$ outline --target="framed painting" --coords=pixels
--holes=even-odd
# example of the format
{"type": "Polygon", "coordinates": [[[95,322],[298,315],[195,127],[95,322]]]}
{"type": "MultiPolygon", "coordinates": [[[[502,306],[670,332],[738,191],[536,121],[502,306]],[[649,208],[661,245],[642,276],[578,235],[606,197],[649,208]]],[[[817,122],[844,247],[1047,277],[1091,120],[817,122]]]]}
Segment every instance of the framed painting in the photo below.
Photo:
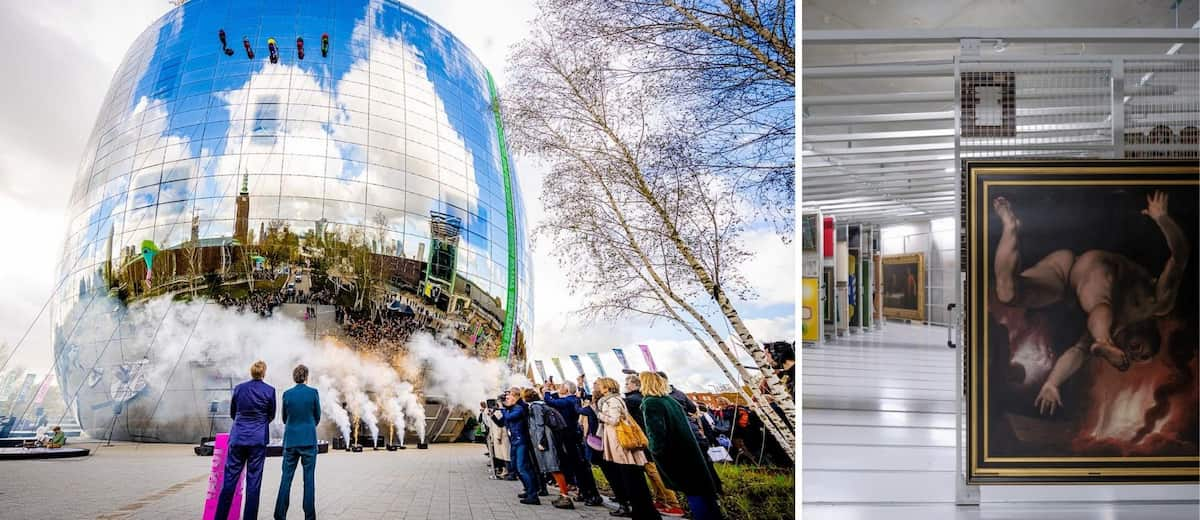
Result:
{"type": "Polygon", "coordinates": [[[820,335],[819,296],[819,279],[804,277],[802,281],[801,315],[802,333],[802,341],[815,343],[820,339],[820,335]]]}
{"type": "Polygon", "coordinates": [[[831,331],[834,323],[835,303],[835,291],[834,270],[832,266],[827,266],[823,268],[821,290],[823,293],[821,318],[831,331]]]}
{"type": "Polygon", "coordinates": [[[883,319],[881,312],[882,306],[883,291],[881,282],[882,278],[882,255],[876,253],[873,260],[875,274],[872,281],[874,285],[873,289],[874,291],[873,312],[875,321],[883,319]]]}
{"type": "Polygon", "coordinates": [[[811,251],[815,253],[817,250],[819,236],[818,225],[818,215],[802,215],[801,238],[801,249],[805,251],[811,251]]]}
{"type": "Polygon", "coordinates": [[[860,285],[859,312],[862,327],[866,328],[872,326],[872,315],[871,311],[873,295],[872,285],[873,279],[871,275],[871,261],[867,258],[863,258],[860,263],[862,268],[859,271],[861,279],[860,285]]]}
{"type": "Polygon", "coordinates": [[[883,287],[882,304],[884,317],[921,321],[925,321],[925,267],[924,254],[919,253],[896,255],[883,255],[882,260],[882,283],[883,287]]]}
{"type": "Polygon", "coordinates": [[[1195,161],[1073,161],[970,162],[967,169],[968,297],[968,480],[974,483],[1103,483],[1196,482],[1200,477],[1200,388],[1197,370],[1200,322],[1196,249],[1200,216],[1200,168],[1195,161]]]}

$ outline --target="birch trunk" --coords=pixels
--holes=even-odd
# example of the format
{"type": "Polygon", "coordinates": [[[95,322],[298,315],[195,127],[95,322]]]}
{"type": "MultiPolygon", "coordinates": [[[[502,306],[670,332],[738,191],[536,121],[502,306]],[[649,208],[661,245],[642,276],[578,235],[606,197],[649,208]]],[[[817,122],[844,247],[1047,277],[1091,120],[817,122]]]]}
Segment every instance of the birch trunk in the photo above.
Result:
{"type": "MultiPolygon", "coordinates": [[[[669,296],[672,301],[680,302],[680,298],[660,283],[661,279],[655,270],[647,266],[647,270],[656,281],[652,285],[636,267],[626,254],[622,253],[620,258],[632,269],[638,272],[642,279],[650,285],[655,297],[660,301],[672,320],[685,329],[698,343],[720,369],[740,396],[744,397],[762,420],[766,429],[779,443],[789,458],[795,460],[795,439],[779,422],[774,411],[756,389],[751,388],[748,393],[721,360],[708,343],[704,341],[690,324],[680,316],[673,306],[666,300],[669,296]]],[[[738,369],[743,383],[748,375],[735,356],[731,361],[738,369]]],[[[723,349],[726,356],[732,354],[731,349],[723,349]]],[[[633,244],[633,248],[640,253],[640,246],[633,244]]]]}
{"type": "MultiPolygon", "coordinates": [[[[724,290],[716,283],[694,253],[689,245],[683,241],[672,217],[647,184],[637,161],[624,141],[614,131],[603,114],[596,113],[588,104],[584,103],[595,124],[599,126],[619,151],[623,162],[630,172],[629,176],[636,190],[651,207],[661,220],[666,236],[675,247],[707,293],[712,294],[721,311],[735,331],[745,350],[751,355],[763,376],[770,392],[785,415],[795,417],[794,399],[772,369],[765,351],[755,339],[725,294],[724,290]]],[[[572,78],[564,76],[564,80],[570,82],[572,78]]]]}
{"type": "MultiPolygon", "coordinates": [[[[661,277],[641,247],[639,242],[633,234],[610,189],[602,176],[596,174],[596,179],[608,198],[608,203],[625,235],[628,244],[637,255],[657,288],[655,295],[662,299],[659,289],[684,309],[695,321],[701,325],[741,376],[742,382],[753,379],[732,350],[708,320],[693,307],[675,293],[661,277]]],[[[781,445],[787,454],[794,461],[794,438],[783,433],[784,428],[779,425],[774,411],[753,388],[747,398],[754,406],[764,424],[781,445]]],[[[674,318],[692,334],[732,382],[732,376],[711,350],[673,309],[670,305],[664,305],[674,318]]],[[[780,405],[782,411],[790,417],[795,417],[794,412],[790,412],[787,407],[780,405]]],[[[742,387],[734,383],[740,393],[745,392],[742,387]]],[[[595,172],[590,167],[585,169],[595,172]]],[[[792,425],[797,422],[793,419],[792,425]]]]}

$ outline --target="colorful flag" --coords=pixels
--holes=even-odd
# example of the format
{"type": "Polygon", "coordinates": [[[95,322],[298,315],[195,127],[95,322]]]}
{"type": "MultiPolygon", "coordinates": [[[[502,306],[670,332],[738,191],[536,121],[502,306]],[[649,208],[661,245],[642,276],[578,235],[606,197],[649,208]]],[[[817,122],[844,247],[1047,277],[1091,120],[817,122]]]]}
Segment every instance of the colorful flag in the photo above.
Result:
{"type": "Polygon", "coordinates": [[[547,379],[544,368],[544,364],[542,360],[535,360],[534,362],[538,373],[543,383],[548,380],[547,379]]]}
{"type": "Polygon", "coordinates": [[[570,355],[569,357],[581,375],[586,375],[579,355],[570,355]]]}
{"type": "Polygon", "coordinates": [[[625,371],[630,369],[627,359],[624,354],[623,349],[619,348],[614,348],[613,350],[619,362],[622,366],[625,371]]]}
{"type": "Polygon", "coordinates": [[[607,377],[606,373],[599,358],[598,353],[592,352],[587,354],[592,361],[597,367],[601,377],[607,377]]]}
{"type": "Polygon", "coordinates": [[[560,358],[552,358],[551,360],[561,378],[561,381],[566,381],[565,375],[561,366],[560,358]]]}
{"type": "Polygon", "coordinates": [[[657,368],[648,346],[649,345],[638,345],[643,354],[648,366],[651,371],[657,371],[657,368]]]}

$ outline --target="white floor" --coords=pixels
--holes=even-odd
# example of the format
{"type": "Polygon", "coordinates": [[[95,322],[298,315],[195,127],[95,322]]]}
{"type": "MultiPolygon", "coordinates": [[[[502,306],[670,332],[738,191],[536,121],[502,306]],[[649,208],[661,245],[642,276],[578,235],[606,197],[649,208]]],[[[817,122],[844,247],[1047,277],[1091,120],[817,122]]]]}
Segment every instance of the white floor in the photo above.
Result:
{"type": "Polygon", "coordinates": [[[955,351],[947,348],[945,328],[888,323],[883,330],[846,336],[817,348],[805,347],[802,354],[803,396],[803,507],[805,519],[971,519],[1046,518],[1195,519],[1200,517],[1200,486],[997,486],[981,488],[982,506],[955,507],[955,351]]]}

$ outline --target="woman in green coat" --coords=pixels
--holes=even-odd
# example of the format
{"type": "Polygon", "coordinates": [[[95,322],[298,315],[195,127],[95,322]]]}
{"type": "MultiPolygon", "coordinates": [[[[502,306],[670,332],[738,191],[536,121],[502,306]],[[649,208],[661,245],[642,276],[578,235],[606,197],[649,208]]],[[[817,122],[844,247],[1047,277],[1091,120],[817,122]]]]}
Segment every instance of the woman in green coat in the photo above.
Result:
{"type": "Polygon", "coordinates": [[[665,379],[653,372],[641,372],[639,376],[643,395],[642,410],[645,421],[645,433],[649,441],[649,452],[667,487],[683,492],[686,496],[694,520],[722,520],[722,515],[716,500],[721,488],[720,482],[707,457],[696,441],[684,410],[675,399],[669,396],[670,388],[665,379]]]}

